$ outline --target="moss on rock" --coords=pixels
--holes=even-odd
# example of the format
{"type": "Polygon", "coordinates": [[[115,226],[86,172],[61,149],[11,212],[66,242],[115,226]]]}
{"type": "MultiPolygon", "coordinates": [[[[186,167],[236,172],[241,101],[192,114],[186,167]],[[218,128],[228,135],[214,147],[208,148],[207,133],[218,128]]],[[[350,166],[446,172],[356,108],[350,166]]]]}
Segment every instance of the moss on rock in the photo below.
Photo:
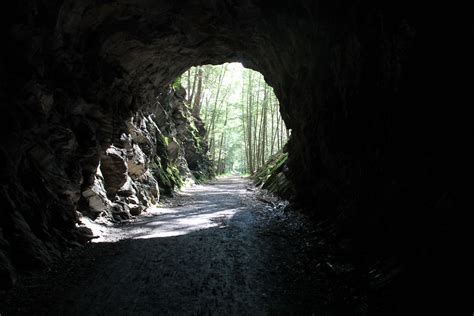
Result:
{"type": "Polygon", "coordinates": [[[266,163],[252,176],[256,185],[261,187],[285,199],[291,199],[294,195],[294,189],[287,177],[288,169],[287,165],[288,157],[285,147],[283,150],[270,157],[266,163]]]}
{"type": "Polygon", "coordinates": [[[165,122],[159,129],[156,142],[157,147],[156,154],[151,165],[152,173],[158,181],[160,190],[162,194],[170,195],[174,190],[179,188],[188,183],[201,183],[213,177],[211,162],[207,156],[208,148],[206,143],[203,138],[205,131],[199,117],[194,117],[187,106],[183,93],[183,89],[178,82],[174,82],[173,86],[169,87],[169,90],[162,94],[159,100],[162,109],[169,114],[170,120],[165,122]]]}

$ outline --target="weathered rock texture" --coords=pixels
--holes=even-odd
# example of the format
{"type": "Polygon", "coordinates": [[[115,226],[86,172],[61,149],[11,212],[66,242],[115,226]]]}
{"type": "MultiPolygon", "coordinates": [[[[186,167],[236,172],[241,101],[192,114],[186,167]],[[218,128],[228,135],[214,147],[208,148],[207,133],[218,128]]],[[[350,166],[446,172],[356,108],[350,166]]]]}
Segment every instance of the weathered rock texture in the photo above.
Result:
{"type": "Polygon", "coordinates": [[[160,192],[170,194],[175,188],[180,186],[187,181],[195,182],[211,178],[212,174],[211,162],[207,156],[207,145],[203,140],[206,129],[196,130],[196,124],[201,124],[200,118],[192,116],[185,99],[185,90],[181,87],[166,89],[151,106],[146,106],[126,121],[119,139],[113,142],[102,155],[94,175],[90,176],[82,185],[82,197],[79,202],[79,210],[84,214],[92,218],[102,216],[115,220],[126,219],[133,215],[138,215],[147,208],[159,201],[160,192]],[[167,119],[156,119],[166,117],[167,119]]]}
{"type": "Polygon", "coordinates": [[[79,99],[72,112],[51,111],[45,114],[40,111],[36,121],[39,126],[32,130],[21,130],[31,142],[22,144],[26,151],[18,153],[22,159],[19,163],[12,160],[12,156],[5,155],[6,163],[18,163],[18,176],[6,177],[2,187],[3,202],[0,242],[0,275],[3,285],[13,284],[15,280],[15,267],[28,269],[47,266],[65,248],[90,240],[90,231],[84,227],[76,227],[80,222],[76,210],[94,219],[100,216],[108,220],[121,220],[140,213],[159,200],[160,191],[168,194],[187,181],[198,181],[213,177],[210,161],[207,156],[207,146],[203,141],[205,129],[197,130],[196,125],[202,124],[199,118],[193,117],[185,101],[184,88],[165,88],[158,94],[157,98],[127,118],[116,121],[117,116],[100,114],[93,117],[89,111],[91,104],[79,99]],[[102,143],[97,140],[107,134],[109,141],[102,143]]]}
{"type": "MultiPolygon", "coordinates": [[[[144,170],[137,146],[144,150],[136,140],[119,139],[134,114],[155,104],[161,90],[178,75],[192,65],[238,61],[261,72],[274,88],[287,126],[292,129],[288,165],[299,203],[317,217],[334,223],[341,234],[353,241],[354,251],[392,257],[408,263],[417,281],[399,281],[415,290],[424,288],[435,279],[441,285],[449,280],[445,275],[432,276],[435,271],[443,270],[450,244],[442,237],[453,205],[457,175],[456,139],[461,132],[457,114],[451,107],[456,96],[452,81],[467,49],[461,48],[463,28],[449,19],[449,8],[435,4],[419,7],[411,2],[341,1],[190,0],[174,1],[138,0],[97,1],[91,0],[18,0],[2,4],[2,57],[0,67],[0,89],[2,142],[0,153],[2,186],[1,190],[0,273],[4,279],[11,260],[16,265],[33,266],[48,262],[48,253],[54,252],[58,243],[74,240],[77,205],[92,184],[98,181],[97,188],[108,183],[120,191],[118,177],[96,172],[100,160],[118,168],[123,176],[128,169],[136,177],[144,170]],[[122,165],[119,156],[131,153],[130,165],[122,165]],[[122,142],[124,151],[109,147],[122,142]]],[[[162,141],[168,148],[168,158],[160,162],[163,168],[168,159],[175,159],[183,147],[177,145],[177,137],[172,136],[162,141]]],[[[159,126],[182,114],[158,112],[154,112],[159,126]]],[[[101,196],[88,203],[101,207],[101,196]]],[[[187,172],[170,166],[170,173],[187,172]]]]}
{"type": "Polygon", "coordinates": [[[252,175],[255,184],[284,199],[289,200],[295,200],[295,195],[296,193],[292,183],[289,179],[291,177],[287,162],[288,162],[288,156],[287,147],[285,147],[279,152],[278,152],[269,158],[267,162],[252,175]]]}

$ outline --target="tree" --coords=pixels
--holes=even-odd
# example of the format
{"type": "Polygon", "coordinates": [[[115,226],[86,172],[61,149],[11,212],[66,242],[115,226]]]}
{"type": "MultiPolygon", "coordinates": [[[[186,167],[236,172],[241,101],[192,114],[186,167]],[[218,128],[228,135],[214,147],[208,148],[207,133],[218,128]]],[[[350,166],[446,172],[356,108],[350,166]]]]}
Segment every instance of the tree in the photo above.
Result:
{"type": "Polygon", "coordinates": [[[226,64],[218,66],[209,65],[194,67],[185,72],[181,81],[188,93],[188,100],[194,116],[203,118],[207,132],[205,137],[209,146],[209,154],[215,165],[215,169],[218,174],[233,171],[252,173],[265,163],[269,157],[282,148],[290,136],[289,132],[286,128],[279,112],[279,104],[272,88],[265,83],[262,75],[249,69],[244,69],[240,64],[226,64]]]}
{"type": "Polygon", "coordinates": [[[201,110],[202,87],[203,76],[203,72],[202,67],[198,67],[197,72],[197,81],[198,79],[197,86],[196,97],[195,97],[193,106],[192,111],[193,116],[199,116],[199,114],[201,110]]]}

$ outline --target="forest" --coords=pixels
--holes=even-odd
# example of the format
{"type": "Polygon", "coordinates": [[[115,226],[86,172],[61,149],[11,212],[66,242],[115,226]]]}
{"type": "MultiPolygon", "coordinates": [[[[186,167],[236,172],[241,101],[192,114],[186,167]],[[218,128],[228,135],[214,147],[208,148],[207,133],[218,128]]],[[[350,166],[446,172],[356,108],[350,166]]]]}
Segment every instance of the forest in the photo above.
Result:
{"type": "Polygon", "coordinates": [[[252,174],[259,168],[273,155],[282,149],[289,137],[291,131],[287,129],[279,111],[279,103],[272,87],[267,84],[260,73],[243,67],[241,63],[228,63],[221,65],[205,65],[192,67],[175,80],[174,85],[182,85],[186,90],[187,104],[195,117],[199,117],[203,120],[207,132],[206,139],[209,145],[209,153],[211,161],[213,161],[216,174],[238,173],[243,174],[252,174]]]}

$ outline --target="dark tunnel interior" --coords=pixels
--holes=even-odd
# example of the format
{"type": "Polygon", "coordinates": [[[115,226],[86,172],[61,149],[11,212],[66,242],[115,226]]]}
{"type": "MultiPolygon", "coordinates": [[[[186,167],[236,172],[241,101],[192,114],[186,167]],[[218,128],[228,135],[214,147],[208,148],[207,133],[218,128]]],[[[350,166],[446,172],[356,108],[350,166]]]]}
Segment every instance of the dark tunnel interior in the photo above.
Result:
{"type": "Polygon", "coordinates": [[[459,149],[460,135],[467,135],[461,113],[455,109],[460,96],[453,80],[465,53],[456,22],[439,21],[446,8],[434,4],[424,7],[407,2],[343,1],[192,0],[170,1],[142,0],[25,0],[2,3],[2,44],[0,67],[0,123],[2,134],[0,149],[0,283],[7,292],[22,280],[20,275],[51,266],[67,249],[84,242],[77,224],[79,212],[86,215],[84,194],[94,183],[99,162],[105,179],[111,183],[124,174],[122,161],[115,161],[110,145],[122,142],[121,136],[132,118],[154,112],[159,129],[171,119],[165,111],[156,111],[156,105],[176,77],[192,66],[236,62],[260,72],[275,91],[286,126],[291,129],[286,176],[294,189],[291,204],[305,214],[337,244],[344,243],[344,249],[364,267],[369,279],[371,268],[379,270],[369,282],[373,295],[366,314],[403,314],[408,311],[451,310],[458,278],[453,271],[453,229],[460,225],[455,218],[455,199],[462,174],[459,149]]]}

